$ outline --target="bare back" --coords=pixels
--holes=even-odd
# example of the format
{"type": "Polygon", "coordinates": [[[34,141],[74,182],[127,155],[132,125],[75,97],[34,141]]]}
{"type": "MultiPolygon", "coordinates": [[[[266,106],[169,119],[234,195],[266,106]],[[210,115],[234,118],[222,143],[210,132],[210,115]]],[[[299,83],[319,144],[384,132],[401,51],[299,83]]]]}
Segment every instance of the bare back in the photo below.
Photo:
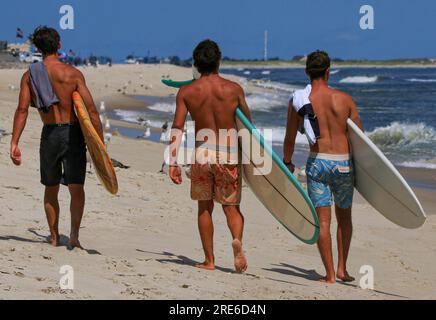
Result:
{"type": "MultiPolygon", "coordinates": [[[[208,129],[214,131],[217,137],[219,136],[219,131],[223,129],[229,130],[236,129],[235,118],[235,111],[239,105],[248,118],[250,116],[242,88],[237,84],[215,74],[213,75],[204,76],[200,79],[195,81],[191,84],[184,87],[180,90],[177,100],[178,107],[185,106],[195,123],[196,133],[203,129],[208,129]]],[[[185,119],[178,119],[176,111],[176,118],[175,122],[176,128],[178,122],[185,119]]]]}
{"type": "MultiPolygon", "coordinates": [[[[73,92],[77,90],[80,73],[74,68],[59,61],[53,61],[47,62],[45,61],[44,63],[54,90],[60,101],[59,104],[51,106],[48,113],[39,112],[44,124],[63,123],[69,123],[77,121],[73,108],[72,96],[73,92]]],[[[32,100],[34,100],[34,94],[32,91],[32,100]]]]}
{"type": "Polygon", "coordinates": [[[338,90],[332,89],[327,86],[315,86],[312,90],[310,98],[314,111],[317,116],[320,128],[320,137],[315,145],[311,147],[311,151],[316,153],[337,154],[346,154],[350,153],[347,126],[347,121],[350,117],[360,128],[361,126],[360,120],[357,114],[356,106],[350,96],[345,93],[338,90]]]}

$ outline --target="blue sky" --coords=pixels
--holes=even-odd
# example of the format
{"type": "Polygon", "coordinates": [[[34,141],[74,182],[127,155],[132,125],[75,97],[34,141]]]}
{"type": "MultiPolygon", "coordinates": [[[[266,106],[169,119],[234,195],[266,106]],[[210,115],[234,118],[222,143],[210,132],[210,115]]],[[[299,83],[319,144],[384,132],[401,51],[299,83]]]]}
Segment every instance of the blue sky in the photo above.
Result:
{"type": "Polygon", "coordinates": [[[41,0],[1,1],[0,39],[15,42],[15,28],[22,27],[27,35],[38,25],[44,24],[54,26],[59,30],[59,8],[64,4],[71,4],[75,10],[75,30],[61,31],[64,49],[73,49],[83,56],[90,54],[109,55],[116,59],[121,59],[131,53],[144,56],[148,53],[159,56],[178,55],[184,58],[190,57],[195,44],[205,38],[212,38],[220,44],[224,55],[236,58],[262,58],[264,29],[270,31],[269,55],[287,58],[317,49],[327,50],[333,57],[381,59],[415,57],[436,57],[436,1],[424,0],[314,0],[310,1],[276,0],[158,0],[154,1],[144,0],[105,1],[99,0],[45,0],[41,0]],[[372,5],[375,12],[375,30],[361,30],[359,26],[359,8],[366,4],[372,5]]]}

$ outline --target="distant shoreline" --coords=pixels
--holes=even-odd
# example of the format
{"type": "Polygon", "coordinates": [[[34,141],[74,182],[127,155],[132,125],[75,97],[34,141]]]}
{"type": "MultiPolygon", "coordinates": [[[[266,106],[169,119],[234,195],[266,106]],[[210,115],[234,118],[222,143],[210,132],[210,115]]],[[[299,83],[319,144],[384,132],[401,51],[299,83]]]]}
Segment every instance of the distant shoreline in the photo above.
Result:
{"type": "MultiPolygon", "coordinates": [[[[436,68],[436,62],[410,62],[388,61],[363,61],[359,62],[350,61],[346,62],[332,62],[332,69],[351,68],[436,68]]],[[[266,62],[262,61],[254,61],[250,62],[244,61],[237,61],[233,62],[223,61],[221,67],[227,69],[238,69],[242,68],[251,69],[276,69],[299,68],[305,68],[305,63],[303,62],[270,61],[266,62]]]]}

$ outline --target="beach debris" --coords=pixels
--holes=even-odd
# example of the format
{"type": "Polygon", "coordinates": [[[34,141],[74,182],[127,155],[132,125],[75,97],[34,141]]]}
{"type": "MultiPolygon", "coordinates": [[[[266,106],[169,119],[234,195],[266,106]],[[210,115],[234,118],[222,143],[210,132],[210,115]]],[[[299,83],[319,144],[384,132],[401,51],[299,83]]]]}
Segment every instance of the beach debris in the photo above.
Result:
{"type": "Polygon", "coordinates": [[[129,169],[130,167],[131,166],[127,166],[122,163],[121,162],[114,159],[111,159],[112,163],[114,167],[114,168],[129,169]]]}
{"type": "Polygon", "coordinates": [[[7,132],[3,129],[0,129],[0,142],[2,139],[3,138],[11,135],[11,133],[7,132]]]}

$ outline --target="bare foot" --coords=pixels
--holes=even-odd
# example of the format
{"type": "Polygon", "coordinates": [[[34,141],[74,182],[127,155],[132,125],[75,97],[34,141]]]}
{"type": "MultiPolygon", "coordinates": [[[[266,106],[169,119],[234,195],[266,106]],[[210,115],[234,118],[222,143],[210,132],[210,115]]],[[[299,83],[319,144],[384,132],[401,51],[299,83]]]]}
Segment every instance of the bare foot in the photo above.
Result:
{"type": "Polygon", "coordinates": [[[70,239],[69,243],[68,244],[67,249],[71,251],[72,250],[74,250],[76,248],[83,250],[83,248],[80,243],[78,239],[70,239]]]}
{"type": "Polygon", "coordinates": [[[206,270],[213,271],[215,270],[215,266],[214,263],[206,262],[203,263],[195,265],[196,268],[198,268],[206,270]]]}
{"type": "Polygon", "coordinates": [[[60,245],[60,243],[59,238],[56,238],[50,237],[48,241],[49,242],[51,246],[55,247],[59,247],[60,245]]]}
{"type": "Polygon", "coordinates": [[[347,271],[343,272],[338,272],[337,274],[337,278],[344,282],[351,282],[355,281],[355,278],[349,275],[347,271]]]}
{"type": "Polygon", "coordinates": [[[61,238],[57,235],[53,236],[52,234],[51,236],[47,236],[46,238],[46,242],[50,244],[50,245],[54,247],[58,247],[60,246],[60,242],[59,238],[61,238]]]}
{"type": "Polygon", "coordinates": [[[319,279],[320,282],[328,284],[334,284],[336,283],[336,279],[333,277],[321,277],[323,278],[319,279]]]}
{"type": "Polygon", "coordinates": [[[237,239],[235,239],[232,243],[235,261],[234,263],[236,272],[241,273],[245,272],[246,271],[248,266],[247,264],[247,260],[246,258],[243,250],[241,241],[237,239]]]}

